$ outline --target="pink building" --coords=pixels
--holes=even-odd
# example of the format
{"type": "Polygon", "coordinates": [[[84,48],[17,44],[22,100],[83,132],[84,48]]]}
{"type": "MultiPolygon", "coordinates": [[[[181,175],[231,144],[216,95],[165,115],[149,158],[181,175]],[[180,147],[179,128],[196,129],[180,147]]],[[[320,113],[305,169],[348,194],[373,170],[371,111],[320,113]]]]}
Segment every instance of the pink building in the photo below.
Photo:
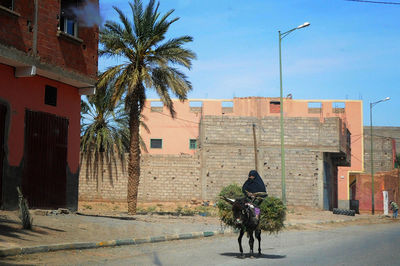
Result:
{"type": "MultiPolygon", "coordinates": [[[[223,99],[214,100],[210,99],[190,99],[184,102],[173,100],[177,118],[173,119],[165,106],[164,108],[159,100],[147,100],[143,113],[147,119],[145,122],[150,130],[150,134],[143,130],[141,135],[147,146],[149,154],[160,155],[196,154],[198,150],[201,122],[202,118],[206,116],[231,117],[252,117],[260,119],[267,117],[280,117],[280,102],[279,98],[245,97],[246,98],[223,99]]],[[[351,153],[351,160],[347,159],[352,164],[346,163],[350,166],[338,166],[332,186],[334,187],[331,196],[334,204],[330,207],[349,208],[350,178],[354,175],[363,172],[363,126],[362,101],[358,100],[296,100],[289,98],[284,98],[284,118],[318,118],[322,125],[327,118],[338,117],[342,123],[341,130],[348,130],[351,135],[351,141],[347,139],[351,153]]],[[[280,134],[279,126],[276,130],[276,135],[280,134]]],[[[346,136],[345,132],[339,132],[342,137],[346,136]]],[[[324,205],[320,200],[320,208],[324,205]]],[[[289,140],[286,135],[285,143],[289,140]]],[[[347,142],[343,141],[340,145],[347,142]]]]}

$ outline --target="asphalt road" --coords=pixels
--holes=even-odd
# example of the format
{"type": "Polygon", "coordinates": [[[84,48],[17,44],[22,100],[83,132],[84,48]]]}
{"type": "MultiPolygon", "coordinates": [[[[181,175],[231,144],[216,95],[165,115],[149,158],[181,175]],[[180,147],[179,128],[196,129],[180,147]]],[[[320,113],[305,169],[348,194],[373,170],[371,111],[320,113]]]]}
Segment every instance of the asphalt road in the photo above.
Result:
{"type": "MultiPolygon", "coordinates": [[[[328,230],[318,231],[287,231],[280,234],[270,236],[266,234],[262,234],[262,256],[258,258],[247,257],[243,259],[236,257],[239,255],[236,235],[189,240],[174,241],[113,248],[104,248],[88,250],[59,252],[36,254],[5,258],[0,262],[13,265],[20,264],[75,265],[400,265],[400,224],[388,224],[340,227],[328,230]]],[[[244,252],[249,252],[248,240],[244,236],[243,241],[244,252]]]]}

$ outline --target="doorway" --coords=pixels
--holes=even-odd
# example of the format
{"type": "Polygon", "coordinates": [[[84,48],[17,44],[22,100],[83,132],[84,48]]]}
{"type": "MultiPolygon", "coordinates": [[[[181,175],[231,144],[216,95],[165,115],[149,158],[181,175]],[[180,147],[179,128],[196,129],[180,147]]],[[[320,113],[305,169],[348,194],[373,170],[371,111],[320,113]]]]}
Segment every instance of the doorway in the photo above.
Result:
{"type": "Polygon", "coordinates": [[[3,192],[2,194],[3,188],[3,169],[5,154],[5,127],[7,108],[4,104],[0,104],[0,206],[2,206],[3,198],[3,192]]]}
{"type": "Polygon", "coordinates": [[[25,117],[25,139],[24,168],[22,182],[23,192],[28,201],[30,207],[37,208],[56,208],[65,207],[66,203],[66,186],[67,164],[68,125],[68,119],[47,113],[26,110],[25,117]]]}

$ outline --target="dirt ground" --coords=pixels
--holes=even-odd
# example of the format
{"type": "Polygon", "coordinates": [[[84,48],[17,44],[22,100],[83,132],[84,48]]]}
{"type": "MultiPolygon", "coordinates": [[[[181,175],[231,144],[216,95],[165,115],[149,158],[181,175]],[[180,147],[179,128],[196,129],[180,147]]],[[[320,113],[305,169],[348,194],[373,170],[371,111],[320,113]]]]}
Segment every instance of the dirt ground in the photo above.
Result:
{"type": "MultiPolygon", "coordinates": [[[[187,202],[162,202],[140,203],[137,204],[137,212],[175,212],[179,208],[187,208],[191,210],[208,209],[201,207],[209,207],[210,211],[215,203],[207,201],[208,206],[203,206],[203,202],[194,200],[187,202]]],[[[127,213],[128,208],[126,202],[97,202],[79,201],[78,206],[78,212],[93,213],[110,213],[108,214],[116,213],[114,214],[123,213],[127,213]]]]}

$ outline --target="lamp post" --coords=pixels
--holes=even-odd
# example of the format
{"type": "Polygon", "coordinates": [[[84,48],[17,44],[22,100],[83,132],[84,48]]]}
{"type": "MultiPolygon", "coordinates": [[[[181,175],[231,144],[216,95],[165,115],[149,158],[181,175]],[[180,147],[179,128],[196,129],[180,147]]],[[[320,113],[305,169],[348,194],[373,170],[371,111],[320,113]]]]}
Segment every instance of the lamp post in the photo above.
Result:
{"type": "Polygon", "coordinates": [[[371,187],[372,205],[372,215],[374,215],[374,177],[373,158],[373,132],[372,113],[372,107],[381,102],[382,102],[390,100],[390,97],[386,97],[385,99],[377,101],[378,102],[371,102],[370,105],[370,129],[371,155],[371,163],[370,161],[371,167],[371,187]]]}
{"type": "Polygon", "coordinates": [[[285,205],[286,203],[286,194],[285,173],[285,159],[284,138],[284,134],[283,113],[283,99],[282,78],[282,70],[281,49],[281,43],[283,38],[284,38],[292,32],[298,29],[300,29],[309,26],[310,24],[309,22],[305,22],[305,23],[297,27],[283,33],[280,32],[282,31],[278,31],[279,35],[279,55],[280,77],[280,125],[281,133],[280,131],[281,147],[281,172],[282,170],[281,176],[282,196],[282,200],[285,205]]]}

